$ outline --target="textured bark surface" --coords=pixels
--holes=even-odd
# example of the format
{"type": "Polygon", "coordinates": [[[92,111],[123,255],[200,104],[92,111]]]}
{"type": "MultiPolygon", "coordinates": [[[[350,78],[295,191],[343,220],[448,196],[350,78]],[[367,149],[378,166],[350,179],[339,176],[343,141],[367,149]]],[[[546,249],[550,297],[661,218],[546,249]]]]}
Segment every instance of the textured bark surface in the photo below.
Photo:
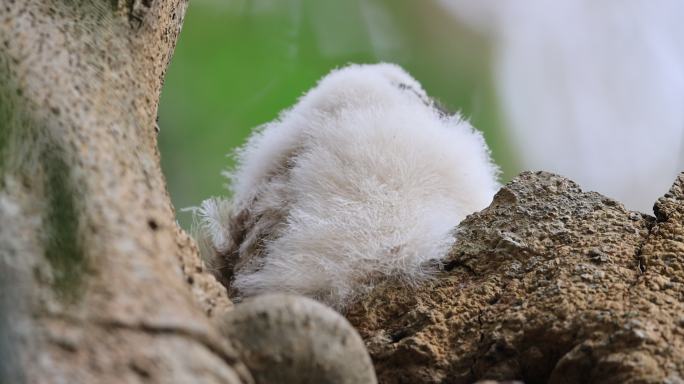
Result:
{"type": "Polygon", "coordinates": [[[0,7],[0,263],[0,382],[14,383],[199,382],[250,382],[252,378],[225,338],[221,337],[208,314],[223,313],[231,306],[224,289],[203,270],[193,242],[178,229],[160,168],[156,142],[156,112],[163,76],[178,35],[186,6],[185,0],[5,0],[0,7]]]}
{"type": "Polygon", "coordinates": [[[379,381],[387,383],[441,382],[469,383],[482,379],[521,380],[527,383],[682,383],[684,372],[684,174],[679,177],[670,192],[655,205],[656,218],[627,210],[619,203],[593,192],[584,192],[572,181],[547,173],[524,173],[499,191],[490,207],[467,218],[457,229],[458,244],[451,252],[443,271],[428,284],[413,290],[393,282],[384,282],[346,314],[365,340],[375,364],[379,381]]]}

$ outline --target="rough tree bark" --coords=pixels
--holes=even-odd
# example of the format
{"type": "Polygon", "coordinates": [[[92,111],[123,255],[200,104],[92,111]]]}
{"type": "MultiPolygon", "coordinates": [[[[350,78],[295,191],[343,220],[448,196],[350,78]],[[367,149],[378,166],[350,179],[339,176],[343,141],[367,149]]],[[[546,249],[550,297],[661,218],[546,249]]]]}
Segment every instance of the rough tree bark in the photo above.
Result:
{"type": "Polygon", "coordinates": [[[381,284],[346,314],[363,336],[372,356],[380,382],[389,383],[441,382],[470,383],[480,379],[519,380],[529,383],[684,383],[684,173],[679,176],[671,190],[655,204],[655,217],[627,210],[618,202],[594,192],[584,192],[572,181],[547,173],[524,173],[499,191],[488,208],[470,216],[459,225],[457,232],[459,241],[447,258],[444,270],[429,283],[415,289],[390,281],[381,284]]]}
{"type": "Polygon", "coordinates": [[[155,123],[163,76],[180,30],[187,0],[5,0],[0,5],[0,231],[0,348],[0,381],[9,383],[80,382],[250,382],[252,378],[225,338],[220,336],[207,314],[223,312],[231,305],[223,289],[202,268],[192,241],[178,228],[159,165],[155,123]]]}

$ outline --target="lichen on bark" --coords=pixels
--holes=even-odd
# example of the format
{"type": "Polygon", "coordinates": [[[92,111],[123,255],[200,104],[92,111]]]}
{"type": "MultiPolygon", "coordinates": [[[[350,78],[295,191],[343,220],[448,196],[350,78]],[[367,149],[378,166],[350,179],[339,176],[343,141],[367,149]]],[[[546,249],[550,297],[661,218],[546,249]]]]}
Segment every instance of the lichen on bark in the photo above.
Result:
{"type": "Polygon", "coordinates": [[[45,251],[45,257],[49,263],[52,271],[53,287],[57,294],[65,300],[75,300],[79,294],[82,280],[85,276],[87,268],[87,259],[79,235],[79,215],[76,198],[77,194],[71,184],[70,170],[64,159],[60,157],[62,150],[53,146],[45,148],[41,157],[41,161],[45,170],[45,191],[49,191],[47,195],[47,209],[44,227],[46,234],[44,247],[45,251]]]}

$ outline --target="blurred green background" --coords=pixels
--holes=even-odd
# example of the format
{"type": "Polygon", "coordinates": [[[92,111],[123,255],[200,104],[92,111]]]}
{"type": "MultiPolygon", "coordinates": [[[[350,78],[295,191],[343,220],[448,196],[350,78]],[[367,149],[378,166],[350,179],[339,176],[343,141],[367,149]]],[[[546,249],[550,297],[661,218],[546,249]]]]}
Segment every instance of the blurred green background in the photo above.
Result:
{"type": "Polygon", "coordinates": [[[501,126],[490,71],[490,49],[486,40],[462,26],[433,1],[397,0],[372,1],[356,0],[193,0],[190,4],[178,45],[167,75],[160,105],[159,122],[161,129],[159,139],[163,168],[180,224],[187,229],[191,223],[191,214],[180,209],[197,205],[208,196],[229,195],[221,171],[231,167],[233,162],[229,155],[235,147],[241,145],[253,128],[273,119],[332,69],[350,63],[394,62],[402,66],[422,84],[428,93],[452,111],[459,111],[483,132],[497,162],[502,168],[502,181],[506,181],[518,171],[501,126]]]}

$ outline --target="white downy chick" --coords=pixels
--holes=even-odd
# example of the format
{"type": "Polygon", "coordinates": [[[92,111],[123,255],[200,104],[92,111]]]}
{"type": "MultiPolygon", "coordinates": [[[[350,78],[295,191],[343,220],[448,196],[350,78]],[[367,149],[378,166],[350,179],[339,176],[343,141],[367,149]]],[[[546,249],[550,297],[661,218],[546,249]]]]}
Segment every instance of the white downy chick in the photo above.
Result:
{"type": "Polygon", "coordinates": [[[257,130],[237,153],[237,168],[229,174],[233,200],[208,199],[200,207],[203,235],[213,248],[218,276],[239,297],[268,292],[297,293],[318,299],[340,310],[352,298],[365,292],[382,278],[399,278],[410,284],[425,278],[454,243],[454,228],[466,216],[487,206],[498,188],[498,169],[492,162],[484,138],[458,115],[448,116],[438,109],[417,81],[395,64],[352,65],[329,74],[280,117],[257,130]]]}

